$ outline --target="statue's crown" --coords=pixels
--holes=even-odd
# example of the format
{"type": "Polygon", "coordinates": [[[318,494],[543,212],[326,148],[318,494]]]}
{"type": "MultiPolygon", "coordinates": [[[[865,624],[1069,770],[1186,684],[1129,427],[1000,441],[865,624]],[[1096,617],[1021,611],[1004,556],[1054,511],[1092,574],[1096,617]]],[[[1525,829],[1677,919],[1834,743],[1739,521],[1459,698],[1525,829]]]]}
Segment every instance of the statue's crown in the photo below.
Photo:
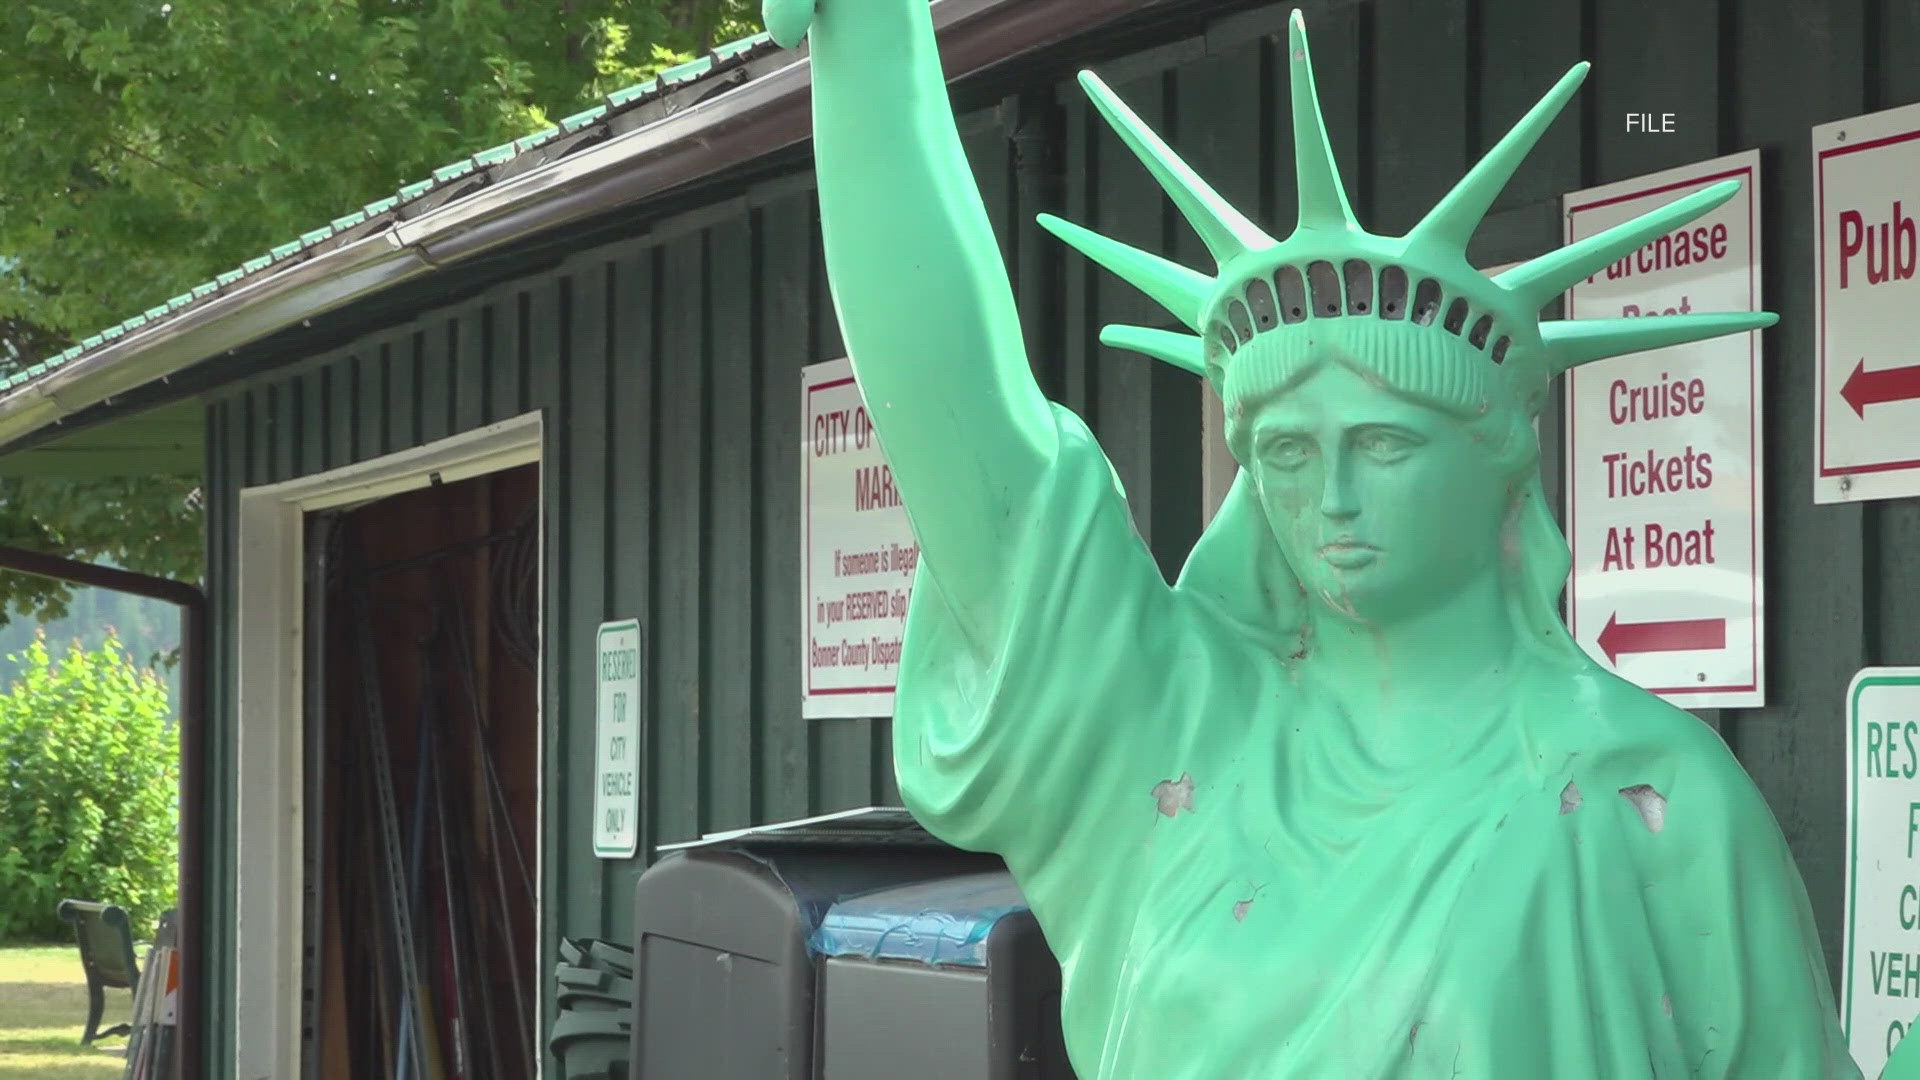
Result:
{"type": "Polygon", "coordinates": [[[1589,65],[1577,63],[1410,232],[1395,238],[1368,233],[1357,223],[1341,183],[1317,100],[1303,19],[1296,9],[1290,21],[1290,75],[1299,218],[1293,234],[1278,242],[1224,200],[1090,71],[1080,78],[1093,103],[1157,179],[1204,241],[1219,268],[1212,277],[1049,215],[1039,216],[1043,227],[1150,295],[1193,333],[1128,326],[1105,327],[1102,342],[1147,354],[1212,380],[1225,398],[1283,377],[1315,341],[1337,341],[1403,370],[1413,381],[1469,408],[1498,396],[1536,413],[1550,378],[1583,362],[1773,325],[1771,313],[1731,313],[1541,322],[1538,311],[1574,283],[1731,198],[1740,185],[1731,181],[1703,189],[1624,223],[1488,278],[1467,262],[1467,243],[1495,198],[1582,81],[1589,65]]]}

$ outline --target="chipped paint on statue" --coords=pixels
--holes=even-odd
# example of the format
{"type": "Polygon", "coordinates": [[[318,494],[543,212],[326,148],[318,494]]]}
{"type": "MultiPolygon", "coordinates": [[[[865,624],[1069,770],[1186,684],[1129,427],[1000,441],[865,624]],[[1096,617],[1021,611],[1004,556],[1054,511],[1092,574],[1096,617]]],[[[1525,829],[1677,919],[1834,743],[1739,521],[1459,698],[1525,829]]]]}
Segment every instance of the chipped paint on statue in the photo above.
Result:
{"type": "Polygon", "coordinates": [[[1299,226],[1278,241],[1230,206],[1091,73],[1081,79],[1095,105],[1198,231],[1216,265],[1206,274],[1045,215],[1045,228],[1159,302],[1186,332],[1115,325],[1100,338],[1209,379],[1224,400],[1238,479],[1171,588],[1135,532],[1116,474],[1081,421],[1035,387],[1005,271],[955,131],[925,0],[767,0],[767,24],[786,45],[812,34],[816,155],[828,269],[847,346],[922,548],[899,679],[893,744],[902,798],[929,829],[958,846],[1000,853],[1019,880],[1064,970],[1063,1025],[1075,1069],[1094,1078],[1658,1076],[1851,1076],[1804,887],[1771,813],[1721,741],[1699,721],[1603,671],[1574,644],[1557,614],[1568,550],[1542,494],[1533,422],[1555,375],[1585,361],[1769,326],[1774,317],[1746,313],[1542,322],[1537,313],[1569,285],[1732,196],[1725,183],[1490,278],[1467,264],[1466,243],[1499,191],[1584,78],[1579,64],[1406,236],[1375,236],[1354,219],[1318,109],[1303,21],[1294,15],[1289,47],[1299,226]]]}

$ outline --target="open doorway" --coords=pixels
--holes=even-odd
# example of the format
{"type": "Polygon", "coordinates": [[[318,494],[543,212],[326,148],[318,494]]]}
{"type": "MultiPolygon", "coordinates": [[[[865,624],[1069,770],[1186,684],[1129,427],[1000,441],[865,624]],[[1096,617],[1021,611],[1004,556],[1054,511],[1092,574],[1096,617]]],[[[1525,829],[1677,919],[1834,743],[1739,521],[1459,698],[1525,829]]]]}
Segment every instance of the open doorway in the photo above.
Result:
{"type": "Polygon", "coordinates": [[[539,466],[526,465],[306,515],[304,814],[303,1075],[320,1078],[431,1076],[467,1078],[533,1076],[539,1059],[536,894],[538,860],[539,466]]]}

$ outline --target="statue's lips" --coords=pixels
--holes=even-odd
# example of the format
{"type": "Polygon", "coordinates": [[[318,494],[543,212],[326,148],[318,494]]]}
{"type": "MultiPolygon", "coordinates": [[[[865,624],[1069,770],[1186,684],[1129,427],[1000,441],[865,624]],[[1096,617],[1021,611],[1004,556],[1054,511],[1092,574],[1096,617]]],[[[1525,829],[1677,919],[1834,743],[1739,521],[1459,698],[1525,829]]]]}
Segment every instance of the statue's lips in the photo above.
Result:
{"type": "Polygon", "coordinates": [[[1336,568],[1345,569],[1356,569],[1370,564],[1376,560],[1379,550],[1371,545],[1354,540],[1341,540],[1321,546],[1320,552],[1324,560],[1336,568]]]}

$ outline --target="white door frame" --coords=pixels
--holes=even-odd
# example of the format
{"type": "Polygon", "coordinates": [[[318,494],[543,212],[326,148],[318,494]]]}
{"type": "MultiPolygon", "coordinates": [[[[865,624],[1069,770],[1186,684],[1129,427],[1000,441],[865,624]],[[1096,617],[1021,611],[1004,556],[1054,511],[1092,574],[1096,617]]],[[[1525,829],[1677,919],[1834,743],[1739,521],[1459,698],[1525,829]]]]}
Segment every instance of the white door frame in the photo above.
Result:
{"type": "MultiPolygon", "coordinates": [[[[285,482],[241,489],[238,506],[236,752],[235,988],[231,1020],[236,1042],[236,1077],[293,1080],[301,1075],[302,908],[304,763],[303,756],[304,516],[309,513],[541,462],[542,422],[536,412],[370,461],[285,482]]],[[[545,807],[543,790],[537,797],[542,828],[536,830],[535,867],[540,866],[545,807]]],[[[535,971],[545,970],[546,948],[538,945],[535,971]]],[[[544,899],[536,882],[535,915],[537,926],[544,899]]],[[[546,747],[540,738],[541,776],[546,747]]],[[[540,586],[544,595],[544,550],[540,586]]]]}

